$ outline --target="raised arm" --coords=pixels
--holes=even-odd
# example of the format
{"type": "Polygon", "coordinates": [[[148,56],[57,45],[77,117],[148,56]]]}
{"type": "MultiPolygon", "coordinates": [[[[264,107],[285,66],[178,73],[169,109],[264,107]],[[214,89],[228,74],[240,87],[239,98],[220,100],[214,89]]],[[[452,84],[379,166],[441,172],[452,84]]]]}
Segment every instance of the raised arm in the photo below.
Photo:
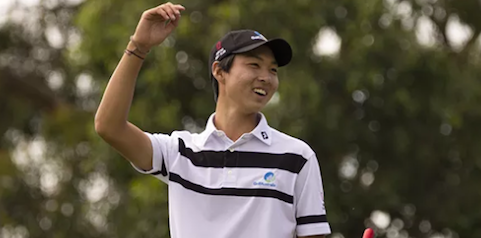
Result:
{"type": "Polygon", "coordinates": [[[100,104],[95,116],[95,130],[105,141],[136,166],[141,169],[148,170],[152,168],[152,146],[150,140],[144,132],[127,120],[133,97],[136,80],[142,65],[143,59],[151,48],[158,45],[164,41],[177,26],[180,18],[180,12],[186,9],[180,5],[175,5],[169,2],[148,10],[143,13],[133,36],[127,46],[125,52],[111,77],[107,86],[100,104]]]}

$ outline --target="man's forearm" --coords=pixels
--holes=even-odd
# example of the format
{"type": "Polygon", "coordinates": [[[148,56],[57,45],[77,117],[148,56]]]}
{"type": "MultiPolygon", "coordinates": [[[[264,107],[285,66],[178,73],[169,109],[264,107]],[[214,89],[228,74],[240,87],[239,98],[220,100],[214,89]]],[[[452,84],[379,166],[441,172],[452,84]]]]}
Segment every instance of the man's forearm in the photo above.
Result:
{"type": "Polygon", "coordinates": [[[127,120],[134,93],[136,79],[141,68],[143,60],[134,55],[130,55],[124,54],[111,77],[109,81],[98,109],[95,118],[95,127],[99,134],[106,133],[108,134],[116,131],[127,125],[127,120]]]}

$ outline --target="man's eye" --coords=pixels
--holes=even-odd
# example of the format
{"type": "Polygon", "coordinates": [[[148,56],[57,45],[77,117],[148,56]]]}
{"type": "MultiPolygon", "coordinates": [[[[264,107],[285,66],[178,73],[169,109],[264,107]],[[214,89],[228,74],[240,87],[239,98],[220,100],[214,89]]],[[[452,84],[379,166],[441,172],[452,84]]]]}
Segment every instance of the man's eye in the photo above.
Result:
{"type": "Polygon", "coordinates": [[[270,71],[277,73],[278,69],[277,71],[277,68],[274,68],[270,71]]]}
{"type": "Polygon", "coordinates": [[[259,64],[255,63],[250,63],[249,65],[253,67],[258,68],[259,66],[259,64]]]}

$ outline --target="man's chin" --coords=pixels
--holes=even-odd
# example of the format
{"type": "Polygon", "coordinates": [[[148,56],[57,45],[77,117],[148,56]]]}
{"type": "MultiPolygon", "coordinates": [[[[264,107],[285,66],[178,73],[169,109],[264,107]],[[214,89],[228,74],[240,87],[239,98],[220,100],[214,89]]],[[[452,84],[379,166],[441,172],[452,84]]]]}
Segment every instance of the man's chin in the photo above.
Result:
{"type": "Polygon", "coordinates": [[[266,103],[254,103],[248,106],[250,107],[247,107],[247,113],[257,113],[264,109],[266,105],[266,103]]]}

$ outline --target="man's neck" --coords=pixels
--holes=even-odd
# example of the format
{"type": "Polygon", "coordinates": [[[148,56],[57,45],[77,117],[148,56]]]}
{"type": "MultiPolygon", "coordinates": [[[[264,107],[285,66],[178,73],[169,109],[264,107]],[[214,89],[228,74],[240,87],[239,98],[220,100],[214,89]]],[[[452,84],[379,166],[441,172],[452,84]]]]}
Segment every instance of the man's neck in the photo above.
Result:
{"type": "Polygon", "coordinates": [[[245,133],[248,133],[255,129],[259,121],[258,113],[246,114],[241,113],[237,110],[233,109],[225,109],[217,107],[214,119],[214,124],[217,129],[221,130],[225,133],[228,138],[235,142],[245,133]]]}

